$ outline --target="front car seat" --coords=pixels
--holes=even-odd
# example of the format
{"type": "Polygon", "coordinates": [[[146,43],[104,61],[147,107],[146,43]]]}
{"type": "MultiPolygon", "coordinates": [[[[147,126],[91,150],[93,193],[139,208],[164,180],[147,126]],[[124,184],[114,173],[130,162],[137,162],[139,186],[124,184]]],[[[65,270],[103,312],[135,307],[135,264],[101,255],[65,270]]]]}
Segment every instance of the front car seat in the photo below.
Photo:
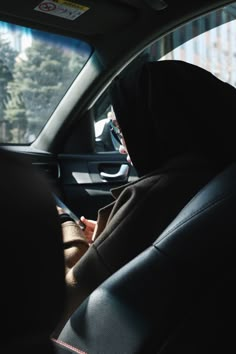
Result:
{"type": "Polygon", "coordinates": [[[61,354],[63,345],[70,346],[72,354],[81,351],[91,354],[122,354],[181,353],[192,354],[227,353],[235,351],[234,326],[236,310],[236,295],[235,284],[236,264],[235,260],[236,246],[235,232],[236,228],[236,163],[226,169],[202,189],[187,205],[161,235],[155,243],[115,273],[98,287],[82,304],[71,317],[58,338],[61,354]]]}
{"type": "Polygon", "coordinates": [[[28,161],[19,154],[0,149],[0,162],[1,166],[0,181],[0,210],[2,250],[2,261],[1,269],[2,275],[1,298],[3,310],[1,316],[1,353],[8,354],[20,352],[26,354],[51,354],[55,353],[54,343],[51,339],[51,334],[60,318],[65,302],[65,285],[64,258],[61,227],[53,197],[46,179],[36,171],[28,161]]]}

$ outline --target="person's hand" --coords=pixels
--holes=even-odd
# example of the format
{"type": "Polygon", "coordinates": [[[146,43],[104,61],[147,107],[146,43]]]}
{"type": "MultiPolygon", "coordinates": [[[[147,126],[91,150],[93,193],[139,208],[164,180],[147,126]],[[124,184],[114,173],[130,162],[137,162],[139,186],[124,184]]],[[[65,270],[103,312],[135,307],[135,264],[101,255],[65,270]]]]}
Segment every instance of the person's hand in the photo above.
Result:
{"type": "MultiPolygon", "coordinates": [[[[87,219],[83,216],[82,217],[81,215],[80,220],[85,226],[85,229],[83,231],[86,238],[89,243],[92,243],[93,241],[92,239],[93,235],[97,222],[93,220],[87,219]]],[[[78,223],[79,225],[79,222],[78,223]]]]}

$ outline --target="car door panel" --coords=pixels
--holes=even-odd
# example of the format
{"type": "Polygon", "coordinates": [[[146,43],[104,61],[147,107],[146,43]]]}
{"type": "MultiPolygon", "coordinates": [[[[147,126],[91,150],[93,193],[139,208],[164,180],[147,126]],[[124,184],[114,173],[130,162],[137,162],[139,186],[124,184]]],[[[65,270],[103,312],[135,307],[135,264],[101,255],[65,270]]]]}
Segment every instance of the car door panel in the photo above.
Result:
{"type": "Polygon", "coordinates": [[[135,169],[126,161],[126,157],[118,153],[78,154],[61,154],[57,155],[48,153],[23,150],[19,152],[24,158],[29,159],[36,168],[48,178],[53,192],[57,194],[61,199],[78,217],[82,215],[91,219],[96,219],[98,209],[112,202],[113,198],[111,194],[110,189],[127,183],[136,179],[137,175],[135,169]],[[116,175],[122,166],[128,167],[128,174],[119,178],[114,178],[106,179],[100,174],[116,175]]]}
{"type": "Polygon", "coordinates": [[[84,154],[74,155],[62,154],[58,156],[58,161],[60,168],[60,194],[64,201],[73,212],[79,216],[83,215],[88,218],[96,219],[98,209],[112,202],[113,198],[111,194],[110,189],[127,183],[137,178],[136,171],[126,160],[125,156],[118,153],[103,153],[101,154],[84,154]]]}

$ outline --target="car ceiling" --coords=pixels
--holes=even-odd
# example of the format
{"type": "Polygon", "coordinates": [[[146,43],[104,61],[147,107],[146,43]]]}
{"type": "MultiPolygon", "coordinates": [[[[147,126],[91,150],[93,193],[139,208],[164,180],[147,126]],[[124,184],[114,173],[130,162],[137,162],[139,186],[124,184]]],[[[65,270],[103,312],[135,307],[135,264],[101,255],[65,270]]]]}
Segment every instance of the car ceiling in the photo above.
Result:
{"type": "Polygon", "coordinates": [[[114,65],[114,59],[119,62],[119,58],[127,59],[141,50],[143,46],[150,44],[157,36],[161,36],[162,31],[170,30],[177,24],[183,22],[193,16],[223,5],[230,3],[230,1],[211,0],[199,1],[179,0],[111,0],[70,0],[70,2],[85,6],[90,9],[73,21],[34,10],[40,4],[41,0],[24,0],[24,2],[13,0],[9,0],[0,2],[0,19],[15,21],[19,24],[26,25],[30,25],[36,28],[54,32],[60,34],[78,37],[90,43],[95,49],[105,66],[114,65]]]}

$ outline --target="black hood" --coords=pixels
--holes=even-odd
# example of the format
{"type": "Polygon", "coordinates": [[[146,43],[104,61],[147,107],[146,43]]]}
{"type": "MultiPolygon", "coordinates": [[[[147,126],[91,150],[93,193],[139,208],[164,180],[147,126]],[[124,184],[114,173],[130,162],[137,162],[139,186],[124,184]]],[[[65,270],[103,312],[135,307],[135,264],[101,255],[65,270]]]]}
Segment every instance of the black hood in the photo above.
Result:
{"type": "Polygon", "coordinates": [[[235,118],[236,88],[222,81],[209,72],[195,65],[176,60],[166,60],[142,64],[126,74],[116,78],[113,83],[110,90],[112,104],[119,124],[123,133],[132,162],[140,176],[159,168],[170,159],[186,154],[200,155],[215,161],[219,168],[223,167],[235,159],[234,129],[233,125],[235,118]]]}

